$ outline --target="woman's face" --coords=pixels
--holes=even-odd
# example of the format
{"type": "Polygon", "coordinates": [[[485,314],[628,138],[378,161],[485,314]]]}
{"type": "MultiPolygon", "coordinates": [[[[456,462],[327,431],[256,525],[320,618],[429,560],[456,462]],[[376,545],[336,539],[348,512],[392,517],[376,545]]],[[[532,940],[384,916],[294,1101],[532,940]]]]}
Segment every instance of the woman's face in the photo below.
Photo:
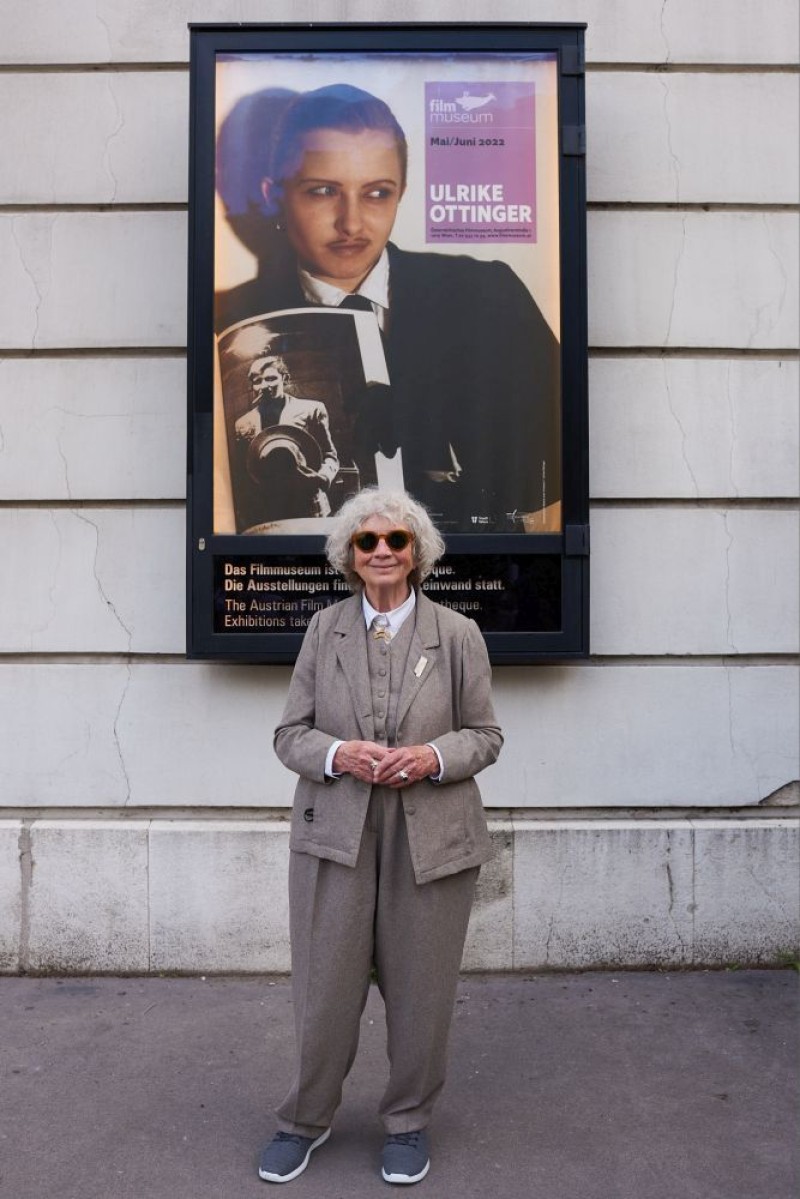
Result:
{"type": "Polygon", "coordinates": [[[332,129],[310,130],[303,138],[303,155],[297,171],[284,185],[283,218],[288,238],[302,266],[317,278],[348,291],[356,289],[379,258],[390,235],[404,188],[400,156],[394,138],[386,131],[367,129],[356,133],[332,129]]]}
{"type": "MultiPolygon", "coordinates": [[[[363,582],[368,595],[381,591],[394,590],[408,592],[408,578],[415,566],[413,537],[403,550],[391,550],[384,540],[379,540],[375,549],[368,553],[361,551],[357,546],[353,546],[353,568],[363,582]]],[[[379,535],[407,526],[382,516],[371,516],[360,524],[358,532],[370,531],[379,535]]]]}

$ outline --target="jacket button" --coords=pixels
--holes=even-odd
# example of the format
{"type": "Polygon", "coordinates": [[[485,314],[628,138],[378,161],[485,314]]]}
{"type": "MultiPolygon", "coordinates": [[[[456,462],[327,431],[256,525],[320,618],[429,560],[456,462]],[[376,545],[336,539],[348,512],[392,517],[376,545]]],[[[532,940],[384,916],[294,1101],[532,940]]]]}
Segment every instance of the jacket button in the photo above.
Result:
{"type": "Polygon", "coordinates": [[[307,808],[303,814],[304,821],[309,823],[313,822],[314,818],[314,808],[307,808]]]}
{"type": "Polygon", "coordinates": [[[414,806],[410,806],[405,808],[406,815],[410,816],[415,814],[416,810],[414,806]]]}

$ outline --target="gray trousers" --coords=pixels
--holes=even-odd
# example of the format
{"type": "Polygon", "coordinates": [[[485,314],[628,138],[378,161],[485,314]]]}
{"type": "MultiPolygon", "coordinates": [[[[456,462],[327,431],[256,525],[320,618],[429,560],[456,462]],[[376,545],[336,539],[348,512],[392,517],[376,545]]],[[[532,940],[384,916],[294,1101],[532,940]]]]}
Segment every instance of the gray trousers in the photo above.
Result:
{"type": "Polygon", "coordinates": [[[306,854],[291,853],[289,883],[293,998],[296,1034],[296,1072],[288,1094],[276,1111],[281,1130],[315,1137],[328,1127],[341,1100],[342,1085],[356,1055],[361,1015],[366,1002],[373,962],[386,1009],[389,1081],[378,1110],[387,1133],[409,1132],[425,1127],[445,1078],[446,1050],[461,959],[478,867],[418,886],[414,879],[402,805],[398,792],[376,787],[372,792],[356,867],[352,868],[306,854]]]}

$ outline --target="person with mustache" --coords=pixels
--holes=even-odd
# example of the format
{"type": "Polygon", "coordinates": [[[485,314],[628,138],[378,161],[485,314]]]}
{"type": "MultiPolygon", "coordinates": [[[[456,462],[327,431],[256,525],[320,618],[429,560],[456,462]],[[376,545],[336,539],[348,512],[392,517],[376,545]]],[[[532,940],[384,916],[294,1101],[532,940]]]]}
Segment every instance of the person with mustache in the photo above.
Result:
{"type": "Polygon", "coordinates": [[[478,261],[467,256],[402,251],[389,240],[407,183],[408,151],[405,135],[390,108],[380,98],[349,84],[335,84],[297,95],[285,105],[272,141],[270,173],[261,183],[262,195],[284,241],[274,240],[256,278],[216,296],[216,323],[219,330],[252,316],[282,309],[315,306],[362,308],[373,312],[381,330],[390,380],[388,395],[365,395],[356,420],[358,443],[367,456],[379,451],[391,459],[400,448],[405,488],[427,505],[443,532],[560,532],[561,466],[559,345],[535,302],[517,275],[505,263],[478,261]]]}

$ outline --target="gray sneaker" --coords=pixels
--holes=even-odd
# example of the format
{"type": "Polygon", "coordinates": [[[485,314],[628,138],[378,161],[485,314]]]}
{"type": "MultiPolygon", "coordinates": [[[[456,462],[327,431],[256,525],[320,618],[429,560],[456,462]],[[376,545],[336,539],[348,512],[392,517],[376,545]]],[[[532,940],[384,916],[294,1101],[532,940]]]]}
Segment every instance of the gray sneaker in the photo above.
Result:
{"type": "Polygon", "coordinates": [[[327,1140],[331,1132],[330,1127],[316,1139],[279,1131],[271,1142],[261,1153],[258,1173],[261,1179],[275,1183],[284,1183],[292,1180],[301,1174],[308,1164],[311,1152],[327,1140]]]}
{"type": "Polygon", "coordinates": [[[412,1184],[422,1180],[429,1171],[430,1162],[427,1135],[424,1129],[411,1132],[388,1135],[384,1144],[382,1156],[382,1178],[387,1182],[397,1184],[412,1184]]]}

